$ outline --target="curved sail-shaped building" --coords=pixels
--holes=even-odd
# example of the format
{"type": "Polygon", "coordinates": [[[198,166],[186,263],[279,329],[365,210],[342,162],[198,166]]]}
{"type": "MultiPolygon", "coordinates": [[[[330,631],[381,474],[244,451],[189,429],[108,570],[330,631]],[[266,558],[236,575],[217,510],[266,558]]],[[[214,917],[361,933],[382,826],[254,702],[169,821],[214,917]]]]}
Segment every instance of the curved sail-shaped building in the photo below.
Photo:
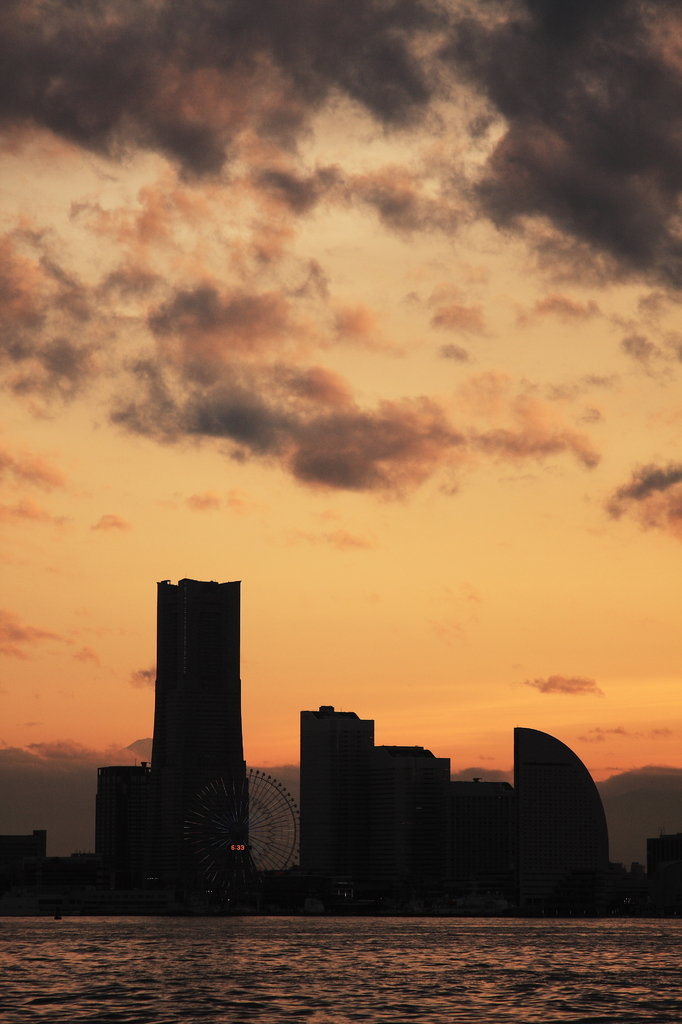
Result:
{"type": "Polygon", "coordinates": [[[515,766],[515,783],[518,823],[518,881],[520,906],[561,911],[598,908],[605,901],[605,885],[608,868],[608,832],[600,795],[590,773],[577,755],[562,742],[548,734],[534,729],[518,728],[514,730],[515,766]]]}

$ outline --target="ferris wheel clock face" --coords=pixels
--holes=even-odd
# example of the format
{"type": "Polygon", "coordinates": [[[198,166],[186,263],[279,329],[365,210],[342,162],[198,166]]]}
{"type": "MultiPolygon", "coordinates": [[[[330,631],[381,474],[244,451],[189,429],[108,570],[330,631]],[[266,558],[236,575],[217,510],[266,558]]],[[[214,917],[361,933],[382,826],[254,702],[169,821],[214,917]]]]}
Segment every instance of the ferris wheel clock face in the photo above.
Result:
{"type": "Polygon", "coordinates": [[[246,788],[236,787],[222,778],[216,779],[201,790],[185,824],[185,836],[195,852],[197,865],[208,882],[217,882],[229,878],[238,866],[250,861],[258,871],[285,870],[298,861],[299,843],[298,810],[292,796],[277,780],[263,772],[249,769],[246,774],[246,788]]]}

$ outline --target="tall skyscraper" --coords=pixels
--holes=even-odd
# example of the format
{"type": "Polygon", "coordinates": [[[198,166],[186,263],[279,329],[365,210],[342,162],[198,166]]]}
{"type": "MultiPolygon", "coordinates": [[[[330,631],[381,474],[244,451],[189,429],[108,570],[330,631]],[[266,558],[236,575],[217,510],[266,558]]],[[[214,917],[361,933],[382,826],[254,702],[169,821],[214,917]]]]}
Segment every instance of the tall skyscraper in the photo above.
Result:
{"type": "Polygon", "coordinates": [[[421,746],[376,746],[371,753],[369,781],[370,797],[370,875],[373,884],[380,888],[417,888],[442,883],[445,871],[445,798],[450,776],[450,758],[438,758],[421,746]]]}
{"type": "Polygon", "coordinates": [[[374,721],[360,719],[356,713],[335,711],[334,706],[321,706],[318,711],[301,711],[300,794],[301,836],[301,867],[328,876],[348,876],[356,880],[367,875],[369,847],[370,807],[368,786],[370,754],[374,744],[374,721]]]}
{"type": "Polygon", "coordinates": [[[138,766],[111,766],[98,768],[98,785],[96,799],[96,853],[102,856],[103,866],[111,870],[114,876],[114,887],[124,889],[142,886],[144,878],[144,862],[147,827],[150,772],[148,764],[144,762],[138,766]]]}
{"type": "Polygon", "coordinates": [[[553,908],[560,910],[597,908],[605,899],[604,887],[608,869],[608,832],[600,795],[590,773],[575,753],[554,737],[534,729],[516,728],[514,732],[515,764],[515,785],[518,819],[518,877],[520,905],[524,907],[553,908]]]}
{"type": "Polygon", "coordinates": [[[451,892],[465,892],[478,891],[484,893],[498,892],[512,899],[515,894],[516,847],[517,839],[515,792],[509,783],[473,780],[450,782],[447,789],[447,866],[446,875],[451,892]]]}
{"type": "Polygon", "coordinates": [[[148,852],[148,877],[158,879],[161,884],[197,884],[196,856],[184,835],[187,818],[195,809],[203,788],[221,778],[228,788],[242,793],[245,783],[241,712],[240,651],[240,582],[217,583],[182,579],[176,586],[165,580],[158,584],[156,697],[149,810],[148,852]]]}

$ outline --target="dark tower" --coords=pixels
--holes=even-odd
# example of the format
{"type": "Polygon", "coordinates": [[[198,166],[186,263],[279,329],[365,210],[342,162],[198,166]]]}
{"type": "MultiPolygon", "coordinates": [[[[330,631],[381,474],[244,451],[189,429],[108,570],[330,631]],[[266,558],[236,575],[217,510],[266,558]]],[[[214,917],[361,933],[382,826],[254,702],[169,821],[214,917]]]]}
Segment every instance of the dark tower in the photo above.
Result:
{"type": "Polygon", "coordinates": [[[241,713],[240,653],[240,582],[205,582],[183,579],[176,586],[165,580],[158,584],[156,695],[149,814],[148,875],[163,884],[197,885],[197,868],[191,847],[184,839],[185,824],[203,788],[219,778],[240,795],[245,787],[241,713]]]}
{"type": "Polygon", "coordinates": [[[514,732],[515,760],[514,767],[518,822],[518,877],[520,906],[578,912],[598,909],[605,902],[605,882],[608,870],[608,832],[600,795],[590,773],[575,753],[559,740],[543,732],[518,727],[514,732]]]}

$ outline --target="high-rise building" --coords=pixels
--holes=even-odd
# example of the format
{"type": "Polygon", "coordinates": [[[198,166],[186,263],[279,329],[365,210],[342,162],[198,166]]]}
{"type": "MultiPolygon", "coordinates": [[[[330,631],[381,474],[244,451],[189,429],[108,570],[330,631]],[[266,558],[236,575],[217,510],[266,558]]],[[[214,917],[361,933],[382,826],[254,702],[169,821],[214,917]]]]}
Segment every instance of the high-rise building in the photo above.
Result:
{"type": "Polygon", "coordinates": [[[520,906],[529,908],[596,909],[605,901],[605,882],[608,870],[608,832],[600,795],[590,773],[576,754],[556,738],[534,729],[516,728],[514,732],[515,764],[515,784],[518,820],[518,879],[520,906]]]}
{"type": "Polygon", "coordinates": [[[451,781],[447,788],[446,817],[447,864],[446,877],[451,891],[460,892],[500,893],[508,898],[514,898],[517,838],[515,793],[510,783],[475,780],[469,781],[451,781]]]}
{"type": "Polygon", "coordinates": [[[102,858],[103,865],[113,873],[114,887],[123,889],[139,887],[144,883],[144,861],[147,826],[150,771],[148,764],[144,762],[138,766],[111,766],[98,768],[98,785],[96,799],[96,841],[95,850],[102,858]]]}
{"type": "Polygon", "coordinates": [[[240,653],[240,582],[217,583],[182,579],[176,586],[165,580],[158,584],[156,697],[149,808],[148,853],[148,877],[165,884],[197,884],[196,856],[184,835],[188,815],[196,808],[202,789],[220,778],[229,790],[241,793],[245,785],[241,713],[240,653]]]}
{"type": "Polygon", "coordinates": [[[445,798],[450,776],[450,758],[438,758],[421,746],[377,746],[371,751],[369,781],[370,799],[370,875],[372,883],[378,888],[402,889],[436,885],[442,882],[445,871],[445,798]]]}
{"type": "Polygon", "coordinates": [[[356,713],[335,711],[334,706],[321,706],[318,711],[301,711],[300,794],[301,837],[301,867],[326,876],[347,876],[354,879],[367,876],[369,849],[370,807],[368,785],[370,756],[374,741],[374,721],[360,719],[356,713]]]}

